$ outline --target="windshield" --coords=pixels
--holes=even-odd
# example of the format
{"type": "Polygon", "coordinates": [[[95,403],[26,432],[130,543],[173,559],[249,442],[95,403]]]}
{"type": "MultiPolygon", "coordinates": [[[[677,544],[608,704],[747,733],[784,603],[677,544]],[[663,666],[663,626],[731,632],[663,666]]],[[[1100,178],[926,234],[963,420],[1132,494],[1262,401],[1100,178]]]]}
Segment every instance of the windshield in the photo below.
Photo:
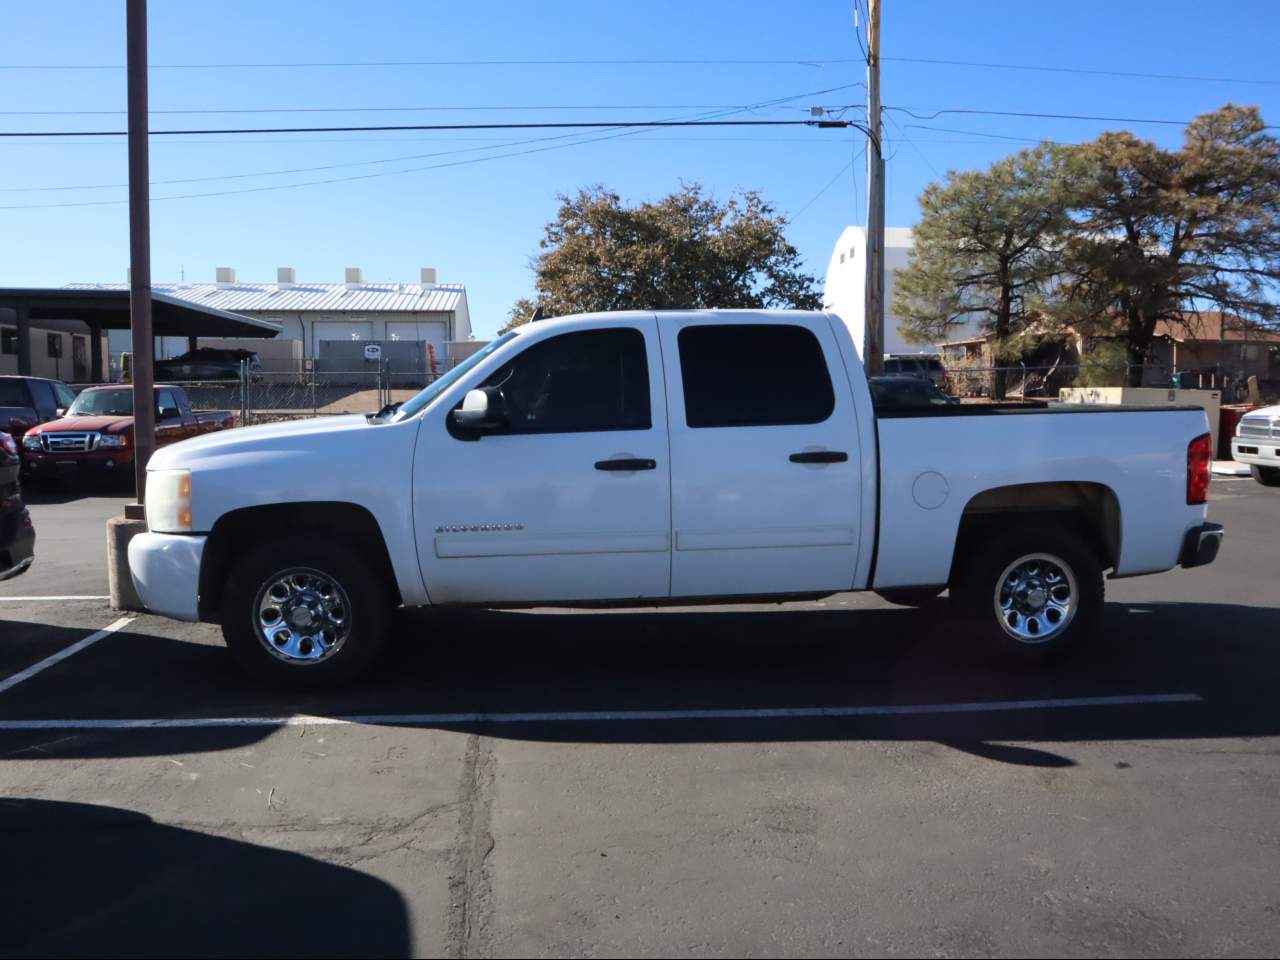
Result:
{"type": "Polygon", "coordinates": [[[93,416],[110,415],[131,416],[133,412],[133,398],[131,389],[114,389],[87,391],[80,393],[67,411],[67,416],[93,416]]]}
{"type": "Polygon", "coordinates": [[[437,379],[415,396],[401,405],[394,415],[390,418],[390,422],[399,422],[415,415],[423,409],[442,392],[448,388],[482,360],[518,334],[513,331],[502,335],[437,379]]]}

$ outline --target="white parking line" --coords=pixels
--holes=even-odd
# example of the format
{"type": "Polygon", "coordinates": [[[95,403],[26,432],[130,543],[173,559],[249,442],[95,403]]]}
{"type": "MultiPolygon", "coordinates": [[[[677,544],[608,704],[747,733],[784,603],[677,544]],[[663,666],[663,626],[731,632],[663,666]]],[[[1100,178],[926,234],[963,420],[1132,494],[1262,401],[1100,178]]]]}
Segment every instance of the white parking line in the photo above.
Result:
{"type": "Polygon", "coordinates": [[[100,630],[0,682],[0,694],[5,692],[45,670],[83,650],[126,626],[134,620],[134,616],[127,616],[119,619],[100,630]]]}
{"type": "Polygon", "coordinates": [[[1162,694],[936,704],[785,708],[490,713],[484,712],[313,716],[309,715],[130,719],[52,719],[0,720],[0,730],[77,729],[178,729],[232,727],[274,727],[376,725],[424,726],[485,723],[504,724],[710,720],[807,719],[975,713],[1138,705],[1200,703],[1204,698],[1194,693],[1162,694]]]}
{"type": "Polygon", "coordinates": [[[109,600],[110,596],[68,595],[42,595],[40,596],[0,596],[0,603],[7,602],[61,601],[104,601],[109,600]]]}

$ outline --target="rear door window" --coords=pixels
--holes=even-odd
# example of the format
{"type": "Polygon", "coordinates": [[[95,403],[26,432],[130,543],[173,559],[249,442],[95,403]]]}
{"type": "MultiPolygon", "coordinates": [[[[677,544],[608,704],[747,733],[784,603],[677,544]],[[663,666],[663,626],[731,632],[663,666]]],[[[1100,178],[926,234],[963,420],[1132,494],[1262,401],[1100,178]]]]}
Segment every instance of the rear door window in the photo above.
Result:
{"type": "Polygon", "coordinates": [[[28,407],[30,402],[22,380],[6,380],[0,379],[0,407],[15,407],[24,408],[28,407]]]}
{"type": "Polygon", "coordinates": [[[43,414],[50,415],[58,406],[53,389],[48,382],[41,380],[31,380],[29,383],[35,408],[43,414]]]}
{"type": "Polygon", "coordinates": [[[678,342],[687,426],[694,428],[812,424],[826,421],[834,410],[835,394],[819,339],[805,327],[789,324],[718,324],[688,326],[679,331],[678,342]]]}

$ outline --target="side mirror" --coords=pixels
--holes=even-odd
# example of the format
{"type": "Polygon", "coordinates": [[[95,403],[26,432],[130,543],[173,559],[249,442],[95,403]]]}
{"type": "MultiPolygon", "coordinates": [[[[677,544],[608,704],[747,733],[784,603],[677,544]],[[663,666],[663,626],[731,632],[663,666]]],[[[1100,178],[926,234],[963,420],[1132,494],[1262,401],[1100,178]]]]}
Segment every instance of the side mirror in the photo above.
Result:
{"type": "Polygon", "coordinates": [[[451,425],[465,433],[477,434],[492,433],[505,429],[508,424],[505,401],[499,387],[485,387],[469,391],[465,396],[462,405],[450,413],[451,425]]]}
{"type": "Polygon", "coordinates": [[[55,415],[57,418],[61,418],[65,417],[66,413],[66,407],[57,407],[55,410],[55,415]]]}

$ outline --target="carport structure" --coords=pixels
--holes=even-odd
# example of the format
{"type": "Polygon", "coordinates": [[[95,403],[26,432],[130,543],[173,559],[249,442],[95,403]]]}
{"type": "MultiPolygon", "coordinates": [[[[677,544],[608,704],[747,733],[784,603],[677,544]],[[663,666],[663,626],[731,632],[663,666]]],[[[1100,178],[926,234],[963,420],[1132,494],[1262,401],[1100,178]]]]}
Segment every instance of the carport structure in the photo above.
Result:
{"type": "MultiPolygon", "coordinates": [[[[0,319],[11,312],[16,329],[18,374],[31,374],[31,328],[35,326],[46,330],[90,334],[90,380],[101,383],[104,378],[104,359],[102,355],[102,331],[130,328],[129,290],[48,288],[0,288],[0,319]]],[[[275,323],[201,305],[153,291],[152,296],[153,336],[186,336],[193,350],[198,337],[274,338],[282,329],[275,323]]]]}

